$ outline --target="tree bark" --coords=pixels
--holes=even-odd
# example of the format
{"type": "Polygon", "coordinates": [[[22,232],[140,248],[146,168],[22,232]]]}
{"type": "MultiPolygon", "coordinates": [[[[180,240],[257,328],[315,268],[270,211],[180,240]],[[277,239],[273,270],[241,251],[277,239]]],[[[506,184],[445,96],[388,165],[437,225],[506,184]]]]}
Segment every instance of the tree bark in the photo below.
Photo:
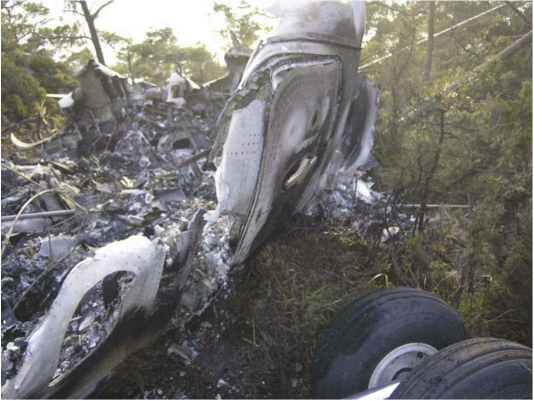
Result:
{"type": "Polygon", "coordinates": [[[426,61],[425,59],[423,78],[422,80],[424,85],[430,81],[430,74],[432,66],[432,59],[434,36],[434,24],[435,2],[431,1],[429,4],[428,28],[427,35],[428,39],[427,43],[426,54],[426,61]]]}
{"type": "Polygon", "coordinates": [[[96,53],[97,57],[99,63],[105,65],[104,57],[97,33],[94,23],[94,16],[90,12],[88,8],[85,0],[80,1],[85,18],[88,25],[91,36],[91,39],[95,48],[96,53]]]}

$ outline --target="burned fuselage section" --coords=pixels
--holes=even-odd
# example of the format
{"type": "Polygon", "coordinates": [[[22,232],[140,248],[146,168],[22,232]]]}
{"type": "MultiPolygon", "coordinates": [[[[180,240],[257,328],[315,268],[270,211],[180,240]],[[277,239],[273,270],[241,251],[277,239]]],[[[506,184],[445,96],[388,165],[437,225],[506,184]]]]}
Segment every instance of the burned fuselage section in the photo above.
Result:
{"type": "Polygon", "coordinates": [[[218,213],[235,216],[240,232],[232,263],[240,263],[271,233],[281,219],[305,208],[312,208],[324,190],[332,190],[340,169],[348,170],[360,167],[369,160],[372,143],[372,132],[376,115],[377,89],[357,73],[365,17],[363,5],[356,3],[352,5],[334,2],[317,3],[285,6],[280,4],[273,10],[282,16],[280,25],[266,40],[264,45],[250,62],[238,90],[228,105],[233,112],[228,118],[226,140],[222,152],[222,161],[217,174],[218,213]]]}
{"type": "MultiPolygon", "coordinates": [[[[145,103],[129,131],[113,146],[114,152],[108,158],[120,158],[120,153],[134,153],[145,147],[151,158],[140,154],[135,167],[136,179],[124,193],[141,199],[116,218],[139,229],[126,239],[109,243],[80,263],[67,275],[55,300],[26,340],[24,356],[1,389],[5,398],[87,396],[120,361],[163,329],[169,317],[183,325],[193,316],[202,313],[229,278],[230,269],[244,261],[268,236],[283,219],[299,211],[311,212],[336,188],[339,174],[349,178],[369,162],[378,97],[376,88],[357,72],[365,20],[363,3],[319,2],[278,4],[271,11],[280,16],[280,24],[254,53],[243,72],[240,83],[220,115],[214,147],[191,145],[195,140],[187,129],[180,130],[180,117],[145,103]],[[120,272],[130,272],[131,278],[121,281],[113,328],[74,366],[56,378],[62,343],[78,306],[97,281],[110,277],[117,282],[120,272]],[[178,192],[181,182],[197,188],[183,188],[181,204],[170,208],[157,201],[158,192],[149,183],[163,181],[172,165],[188,169],[192,175],[174,181],[178,192]],[[187,141],[193,149],[184,162],[179,140],[187,141]],[[145,133],[151,127],[166,133],[158,136],[145,133]],[[161,164],[146,175],[142,172],[156,161],[161,164]],[[151,110],[158,118],[146,116],[151,110]],[[89,268],[96,273],[87,277],[89,268]],[[205,159],[203,166],[196,163],[205,159]],[[212,201],[216,192],[217,203],[212,201]]],[[[126,90],[120,78],[96,65],[86,70],[87,78],[95,80],[95,90],[106,93],[109,99],[107,106],[91,100],[91,91],[73,92],[62,104],[72,114],[76,132],[81,126],[102,131],[102,122],[122,123],[130,118],[125,111],[137,98],[126,90]],[[107,91],[121,87],[123,95],[112,98],[107,91]]],[[[183,110],[188,100],[180,86],[181,78],[174,76],[159,97],[173,110],[183,110]]],[[[107,134],[99,131],[97,140],[107,134]]]]}

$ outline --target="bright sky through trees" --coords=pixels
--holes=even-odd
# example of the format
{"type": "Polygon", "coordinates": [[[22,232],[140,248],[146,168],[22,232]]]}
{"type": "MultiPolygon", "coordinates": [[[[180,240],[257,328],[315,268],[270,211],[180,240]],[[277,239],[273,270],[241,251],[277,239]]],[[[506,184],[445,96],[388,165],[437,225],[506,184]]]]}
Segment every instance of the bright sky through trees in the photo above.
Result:
{"type": "MultiPolygon", "coordinates": [[[[204,43],[210,52],[217,54],[218,61],[224,65],[225,41],[218,32],[225,27],[224,16],[213,13],[213,5],[215,0],[174,1],[168,0],[118,0],[103,9],[95,23],[97,29],[112,32],[124,37],[132,38],[134,42],[141,42],[144,38],[146,32],[152,28],[158,28],[171,27],[178,40],[179,46],[192,46],[199,42],[204,43]]],[[[65,7],[63,1],[57,0],[46,0],[42,3],[50,9],[53,17],[63,16],[66,22],[70,21],[72,14],[63,12],[65,7]]],[[[104,46],[104,55],[108,64],[113,65],[116,60],[114,52],[109,46],[104,46]]],[[[247,0],[248,5],[266,8],[271,4],[273,0],[247,0]]],[[[88,0],[88,5],[94,11],[105,1],[88,0]]],[[[238,7],[241,0],[225,0],[224,3],[232,7],[238,7]]],[[[263,25],[271,24],[278,19],[261,18],[263,25]]]]}

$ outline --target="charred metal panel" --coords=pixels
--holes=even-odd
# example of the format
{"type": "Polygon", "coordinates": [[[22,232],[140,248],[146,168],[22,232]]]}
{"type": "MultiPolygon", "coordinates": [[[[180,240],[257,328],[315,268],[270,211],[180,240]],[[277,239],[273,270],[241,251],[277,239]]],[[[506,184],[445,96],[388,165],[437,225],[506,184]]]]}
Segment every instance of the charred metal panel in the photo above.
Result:
{"type": "Polygon", "coordinates": [[[28,344],[24,361],[15,378],[6,384],[2,391],[2,396],[6,398],[22,398],[33,397],[43,394],[53,376],[58,364],[61,347],[69,322],[84,295],[108,275],[121,271],[130,271],[136,276],[124,296],[118,319],[120,320],[135,309],[142,308],[149,312],[153,307],[161,276],[165,253],[144,236],[133,236],[126,240],[112,243],[96,251],[95,256],[77,265],[68,276],[50,309],[40,325],[27,339],[28,344]]]}
{"type": "Polygon", "coordinates": [[[234,112],[232,116],[229,129],[234,135],[229,136],[224,145],[222,160],[216,174],[216,186],[218,202],[218,210],[223,211],[223,214],[232,214],[245,219],[250,208],[259,173],[261,158],[264,146],[264,114],[266,110],[266,103],[260,100],[255,100],[244,108],[234,112]]]}
{"type": "MultiPolygon", "coordinates": [[[[341,67],[335,60],[325,60],[313,66],[294,67],[291,71],[285,71],[284,77],[275,92],[271,107],[264,151],[261,163],[261,172],[257,185],[253,208],[250,213],[235,255],[234,263],[244,260],[248,254],[260,244],[285,215],[294,211],[302,191],[308,184],[313,171],[309,168],[305,171],[298,168],[312,158],[314,165],[324,158],[324,151],[334,119],[337,97],[340,89],[341,67]],[[298,182],[289,180],[296,174],[300,175],[298,182]]],[[[230,130],[229,139],[234,134],[230,130]]]]}

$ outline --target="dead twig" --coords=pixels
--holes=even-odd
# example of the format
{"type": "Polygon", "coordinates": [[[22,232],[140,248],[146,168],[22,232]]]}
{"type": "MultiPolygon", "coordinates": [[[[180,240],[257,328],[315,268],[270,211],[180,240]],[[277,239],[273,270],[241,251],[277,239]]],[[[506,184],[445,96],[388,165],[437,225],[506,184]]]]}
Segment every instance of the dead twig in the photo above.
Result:
{"type": "Polygon", "coordinates": [[[31,197],[22,207],[16,216],[13,223],[10,228],[3,245],[1,253],[1,260],[3,260],[4,255],[11,236],[15,226],[23,212],[27,207],[30,204],[36,199],[41,196],[47,193],[56,192],[58,192],[56,190],[52,189],[49,189],[42,191],[31,197]]]}
{"type": "Polygon", "coordinates": [[[35,32],[31,32],[31,34],[36,36],[40,38],[40,39],[52,41],[62,39],[67,39],[73,41],[73,40],[84,39],[91,39],[90,37],[83,35],[77,35],[71,36],[65,35],[45,36],[38,33],[34,31],[35,32]]]}
{"type": "Polygon", "coordinates": [[[40,115],[39,116],[26,119],[25,119],[2,130],[2,135],[3,135],[22,125],[29,124],[27,123],[37,122],[41,120],[42,118],[40,115]]]}
{"type": "Polygon", "coordinates": [[[503,316],[514,311],[511,309],[506,311],[494,318],[483,322],[483,324],[487,324],[489,323],[497,320],[503,316]]]}
{"type": "Polygon", "coordinates": [[[36,284],[40,281],[39,280],[50,272],[62,262],[69,256],[70,256],[75,249],[77,245],[76,245],[64,256],[58,260],[55,264],[48,266],[47,267],[33,282],[24,292],[15,304],[12,309],[13,313],[18,307],[22,301],[36,284]]]}
{"type": "Polygon", "coordinates": [[[101,10],[107,6],[114,2],[114,0],[110,0],[99,7],[91,16],[94,19],[96,19],[98,16],[101,10]]]}
{"type": "MultiPolygon", "coordinates": [[[[55,191],[63,196],[78,208],[83,211],[85,215],[84,219],[81,224],[80,223],[76,236],[77,241],[82,229],[86,222],[89,215],[89,211],[73,199],[63,192],[57,189],[53,189],[50,191],[55,191]]],[[[36,185],[40,188],[44,190],[50,190],[44,187],[40,184],[16,170],[10,167],[6,163],[2,163],[2,166],[13,172],[23,178],[32,183],[36,185]]],[[[5,245],[2,249],[1,259],[3,259],[5,249],[5,245]]],[[[11,232],[18,219],[17,216],[16,219],[10,230],[11,232]]]]}
{"type": "MultiPolygon", "coordinates": [[[[78,215],[79,214],[75,214],[71,216],[51,226],[50,229],[54,228],[62,224],[66,223],[71,220],[77,217],[78,215]]],[[[85,220],[84,218],[84,222],[85,224],[85,220]]]]}

